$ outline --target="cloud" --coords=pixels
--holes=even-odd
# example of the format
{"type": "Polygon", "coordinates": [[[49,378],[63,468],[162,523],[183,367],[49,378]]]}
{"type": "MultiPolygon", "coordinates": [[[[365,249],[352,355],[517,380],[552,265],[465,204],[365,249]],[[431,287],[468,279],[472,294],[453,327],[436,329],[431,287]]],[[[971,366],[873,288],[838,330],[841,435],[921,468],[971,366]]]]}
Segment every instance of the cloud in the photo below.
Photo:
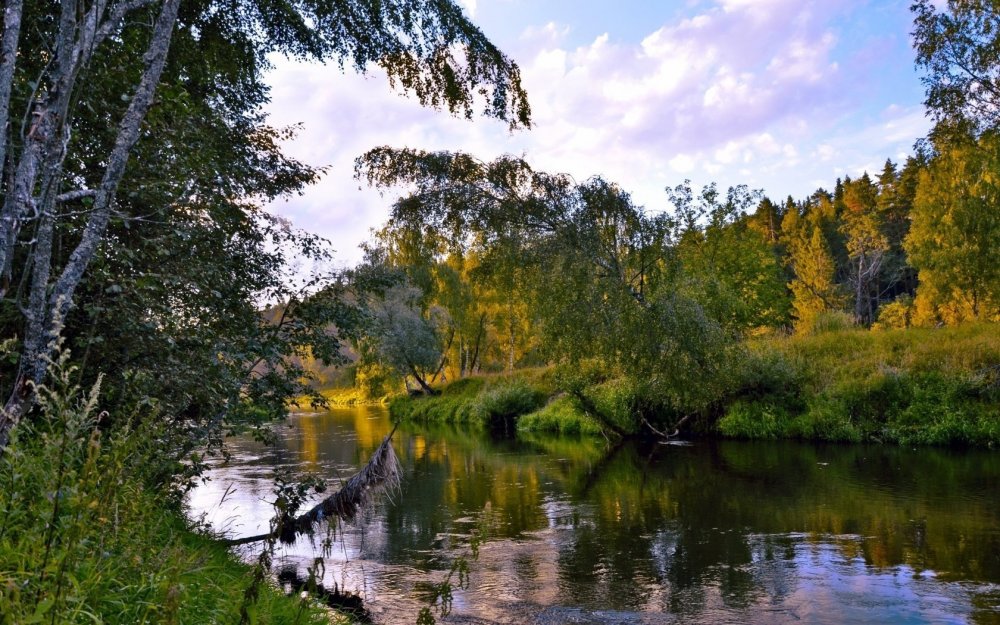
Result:
{"type": "Polygon", "coordinates": [[[468,16],[473,18],[476,16],[477,6],[477,0],[458,0],[459,6],[460,4],[468,16]]]}
{"type": "MultiPolygon", "coordinates": [[[[879,162],[908,148],[927,129],[919,105],[903,101],[878,103],[875,112],[868,112],[857,84],[879,81],[885,69],[869,58],[838,49],[855,20],[864,19],[863,0],[718,0],[693,4],[694,13],[648,29],[634,41],[623,40],[612,30],[575,45],[568,45],[575,24],[550,21],[515,28],[515,40],[496,42],[518,60],[532,106],[534,129],[510,134],[502,123],[481,119],[466,121],[425,109],[391,91],[379,71],[366,78],[331,67],[298,64],[277,58],[271,77],[273,101],[268,109],[276,126],[299,122],[305,126],[300,138],[287,145],[291,155],[315,165],[330,165],[330,172],[315,188],[272,209],[290,217],[297,226],[329,236],[345,257],[358,258],[355,245],[384,220],[394,195],[362,189],[353,177],[353,158],[377,145],[466,151],[488,160],[504,153],[522,154],[537,168],[568,173],[581,180],[598,173],[623,185],[641,205],[661,209],[665,203],[663,188],[689,176],[697,182],[719,181],[722,186],[746,182],[780,196],[809,194],[812,181],[833,175],[833,168],[851,163],[879,162]]],[[[466,0],[462,5],[471,13],[502,0],[466,0]]]]}

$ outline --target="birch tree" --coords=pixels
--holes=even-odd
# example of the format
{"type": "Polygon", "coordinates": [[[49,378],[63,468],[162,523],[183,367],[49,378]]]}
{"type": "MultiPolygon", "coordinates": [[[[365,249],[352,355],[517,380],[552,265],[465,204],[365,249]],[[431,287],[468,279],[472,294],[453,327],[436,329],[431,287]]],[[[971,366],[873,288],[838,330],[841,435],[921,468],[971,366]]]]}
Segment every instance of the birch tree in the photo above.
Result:
{"type": "MultiPolygon", "coordinates": [[[[158,163],[129,161],[137,146],[156,143],[155,127],[148,125],[150,111],[163,104],[157,99],[198,99],[223,123],[256,137],[261,130],[267,91],[260,78],[272,52],[351,65],[361,72],[379,65],[393,85],[426,105],[468,118],[478,113],[505,121],[512,128],[528,126],[530,113],[517,66],[494,47],[451,0],[317,0],[260,2],[238,0],[65,0],[25,4],[20,0],[5,2],[0,54],[0,161],[3,165],[0,219],[0,304],[21,317],[15,330],[21,358],[0,422],[0,448],[32,405],[33,387],[44,379],[47,359],[95,258],[102,254],[135,254],[135,250],[109,249],[107,235],[111,222],[142,224],[124,209],[130,198],[118,196],[122,182],[130,170],[156,172],[158,163]],[[215,65],[221,44],[243,53],[242,62],[226,69],[215,65]],[[204,46],[201,53],[180,58],[170,52],[179,35],[188,47],[204,46]],[[92,78],[115,74],[114,93],[94,92],[92,78]],[[208,94],[184,91],[194,77],[203,75],[208,94]],[[211,92],[214,82],[239,84],[228,92],[211,92]],[[167,94],[159,91],[166,71],[173,81],[167,94]],[[107,135],[108,125],[116,129],[106,142],[93,139],[107,135]]],[[[157,196],[159,206],[186,206],[210,193],[239,197],[241,184],[214,191],[204,179],[182,171],[172,172],[171,191],[157,196]]],[[[257,200],[295,191],[315,177],[312,171],[276,181],[265,197],[241,197],[249,213],[257,200]]],[[[268,149],[255,154],[235,154],[230,157],[248,165],[241,175],[252,178],[270,165],[253,160],[268,157],[268,149]]],[[[181,162],[197,147],[174,143],[156,155],[165,162],[181,162]]],[[[163,116],[158,122],[169,127],[191,124],[180,107],[178,117],[163,116]]],[[[213,146],[219,163],[226,161],[225,146],[213,146]]]]}

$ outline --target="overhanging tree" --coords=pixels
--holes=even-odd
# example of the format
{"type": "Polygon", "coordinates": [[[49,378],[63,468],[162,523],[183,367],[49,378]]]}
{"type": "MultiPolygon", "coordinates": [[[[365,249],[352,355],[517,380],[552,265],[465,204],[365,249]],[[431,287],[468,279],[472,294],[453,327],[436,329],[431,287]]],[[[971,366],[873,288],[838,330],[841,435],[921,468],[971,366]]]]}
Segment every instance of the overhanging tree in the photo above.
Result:
{"type": "MultiPolygon", "coordinates": [[[[3,130],[3,211],[0,217],[0,263],[4,276],[2,291],[9,330],[21,338],[18,371],[0,423],[0,445],[32,404],[32,387],[43,378],[51,343],[67,319],[91,265],[100,254],[117,259],[145,249],[109,248],[107,236],[115,223],[141,229],[144,222],[134,213],[144,199],[149,222],[186,212],[215,218],[212,202],[235,189],[212,189],[212,181],[182,167],[175,170],[171,188],[154,178],[163,163],[181,160],[204,146],[169,142],[158,155],[163,161],[128,161],[137,149],[154,153],[159,133],[194,124],[199,106],[212,111],[227,130],[265,136],[269,132],[259,108],[268,96],[261,79],[270,52],[351,64],[362,71],[377,64],[395,85],[427,105],[469,117],[478,111],[517,127],[529,124],[529,110],[516,65],[495,48],[450,0],[256,2],[236,0],[67,0],[25,4],[15,0],[5,4],[0,69],[0,126],[3,130]],[[113,83],[115,98],[94,89],[91,77],[113,83]],[[123,180],[142,180],[144,171],[151,178],[120,195],[123,180]],[[168,55],[172,45],[183,45],[202,54],[168,55]],[[163,115],[153,124],[149,113],[166,109],[177,116],[163,115]]],[[[228,153],[223,143],[207,158],[221,164],[234,159],[246,169],[232,172],[234,181],[262,173],[271,182],[268,193],[244,198],[242,214],[250,220],[255,199],[296,191],[317,173],[288,163],[266,139],[241,154],[228,153]]],[[[229,202],[239,220],[239,202],[229,202]]]]}

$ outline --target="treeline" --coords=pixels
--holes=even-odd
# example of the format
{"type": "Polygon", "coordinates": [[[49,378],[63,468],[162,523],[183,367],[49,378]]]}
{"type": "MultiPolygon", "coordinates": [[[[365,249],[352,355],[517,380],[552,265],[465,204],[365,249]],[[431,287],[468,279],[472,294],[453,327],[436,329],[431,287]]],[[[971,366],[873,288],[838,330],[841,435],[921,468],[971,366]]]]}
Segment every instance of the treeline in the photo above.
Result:
{"type": "Polygon", "coordinates": [[[396,285],[369,301],[380,328],[359,342],[356,382],[376,393],[392,371],[423,387],[435,381],[583,357],[607,357],[623,366],[662,370],[680,352],[669,341],[689,347],[697,334],[718,342],[769,333],[808,333],[824,322],[883,329],[1000,319],[1000,210],[991,173],[999,170],[991,135],[929,143],[900,167],[888,159],[879,175],[837,179],[830,191],[820,188],[807,198],[777,203],[739,186],[722,193],[713,185],[696,194],[687,183],[666,191],[672,209],[656,214],[636,206],[622,189],[598,177],[578,184],[567,176],[535,172],[523,160],[507,157],[485,164],[467,155],[378,149],[359,160],[360,172],[378,184],[411,183],[415,191],[396,202],[390,219],[368,245],[368,259],[357,275],[397,273],[396,285]]]}
{"type": "Polygon", "coordinates": [[[488,163],[460,153],[378,148],[357,159],[358,176],[376,186],[411,189],[393,205],[389,220],[368,245],[368,260],[349,277],[364,286],[376,275],[389,282],[359,297],[369,316],[368,326],[354,343],[357,359],[348,378],[377,396],[404,378],[428,393],[433,382],[550,363],[577,364],[588,358],[668,392],[664,402],[677,408],[702,404],[721,387],[719,372],[741,338],[770,333],[807,333],[830,326],[880,329],[937,326],[1000,319],[1000,120],[998,116],[1000,64],[996,43],[1000,22],[995,8],[979,3],[957,3],[940,12],[929,2],[914,3],[914,41],[934,128],[903,164],[887,160],[881,171],[840,179],[804,198],[775,201],[740,185],[723,192],[713,185],[696,192],[688,182],[668,190],[665,210],[638,208],[624,189],[599,177],[579,182],[566,175],[534,171],[523,159],[506,156],[488,163]]]}

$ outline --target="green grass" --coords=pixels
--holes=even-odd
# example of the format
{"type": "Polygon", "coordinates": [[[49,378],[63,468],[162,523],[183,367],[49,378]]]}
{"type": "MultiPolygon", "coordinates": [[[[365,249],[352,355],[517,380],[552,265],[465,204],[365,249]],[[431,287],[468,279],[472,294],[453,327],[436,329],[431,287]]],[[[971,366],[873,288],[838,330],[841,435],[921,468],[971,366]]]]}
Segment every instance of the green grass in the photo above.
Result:
{"type": "Polygon", "coordinates": [[[456,381],[444,387],[439,395],[428,397],[399,396],[389,402],[390,413],[394,419],[413,420],[428,422],[471,424],[478,427],[512,430],[521,416],[539,409],[544,403],[549,391],[537,383],[531,383],[524,377],[491,376],[487,377],[471,377],[456,381]]]}
{"type": "Polygon", "coordinates": [[[333,615],[313,600],[287,597],[268,583],[253,586],[254,568],[238,561],[222,544],[199,532],[184,517],[176,496],[167,488],[154,487],[155,475],[163,475],[162,432],[151,417],[132,428],[103,433],[98,427],[96,394],[82,398],[65,375],[59,377],[61,392],[42,391],[41,414],[19,426],[0,460],[0,625],[28,625],[32,623],[168,624],[239,623],[243,607],[251,623],[290,624],[330,623],[333,615]],[[256,600],[245,601],[246,590],[257,587],[256,600]]]}
{"type": "Polygon", "coordinates": [[[795,438],[836,441],[865,441],[916,444],[992,446],[1000,443],[1000,384],[997,377],[1000,364],[1000,325],[980,323],[951,328],[872,331],[847,329],[831,330],[811,336],[759,340],[751,344],[741,387],[724,405],[717,431],[726,436],[741,438],[795,438]]]}
{"type": "Polygon", "coordinates": [[[599,424],[591,418],[583,413],[577,401],[568,395],[558,395],[546,403],[542,408],[524,415],[518,421],[517,428],[519,433],[540,432],[555,433],[573,435],[577,434],[591,436],[599,435],[601,431],[599,424]]]}
{"type": "MultiPolygon", "coordinates": [[[[877,442],[898,444],[1000,446],[1000,324],[979,323],[947,328],[867,331],[833,318],[818,331],[803,336],[750,339],[725,373],[734,379],[727,392],[691,424],[699,435],[754,439],[788,438],[846,442],[877,442]]],[[[562,392],[558,367],[515,372],[514,376],[470,377],[445,386],[438,397],[396,398],[390,405],[394,418],[487,426],[498,421],[514,421],[519,432],[597,435],[601,430],[599,424],[586,414],[577,398],[562,392]]],[[[636,411],[651,406],[650,389],[626,376],[610,377],[584,371],[578,390],[606,420],[628,433],[642,433],[636,411]]],[[[669,422],[671,415],[659,415],[669,422]]]]}

